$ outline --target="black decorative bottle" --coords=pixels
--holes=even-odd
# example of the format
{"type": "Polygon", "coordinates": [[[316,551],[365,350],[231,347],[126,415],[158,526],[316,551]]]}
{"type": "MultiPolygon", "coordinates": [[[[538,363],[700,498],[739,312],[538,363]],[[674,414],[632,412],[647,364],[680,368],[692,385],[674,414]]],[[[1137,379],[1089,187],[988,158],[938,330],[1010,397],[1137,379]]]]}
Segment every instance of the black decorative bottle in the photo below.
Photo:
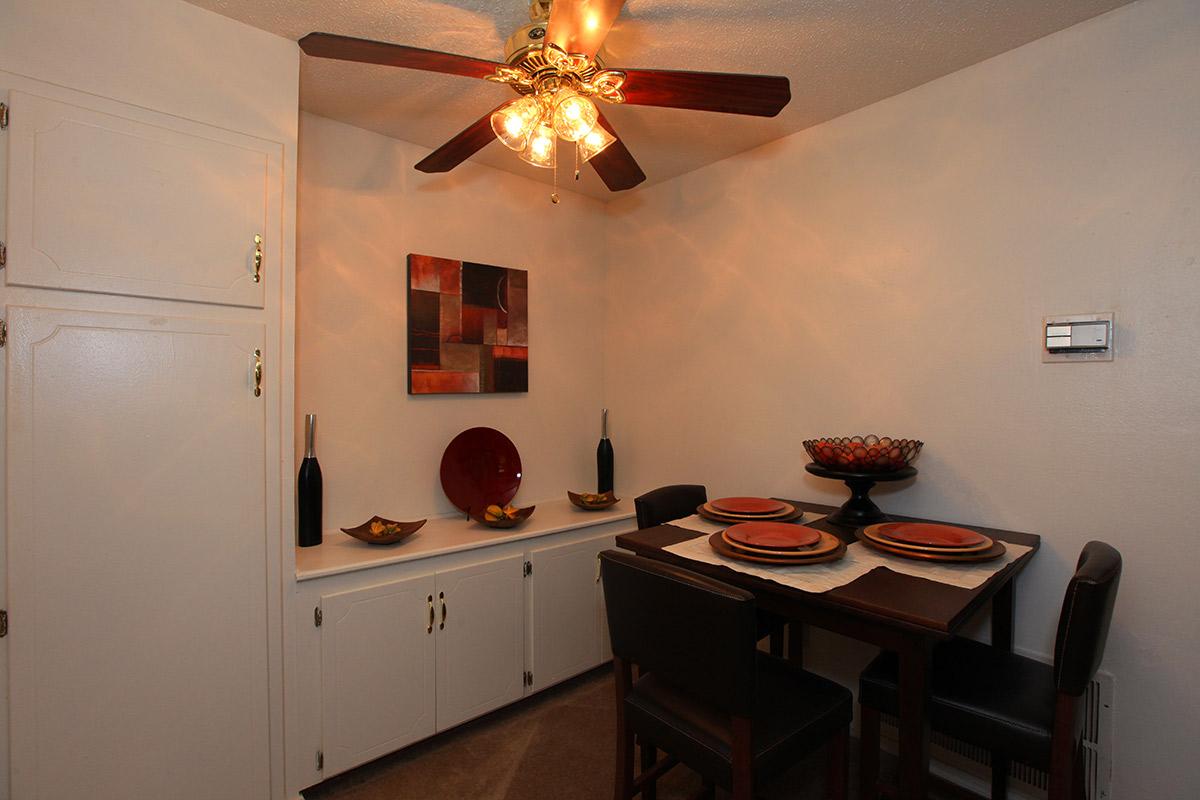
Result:
{"type": "Polygon", "coordinates": [[[299,471],[297,486],[298,512],[298,544],[302,547],[319,545],[322,541],[322,479],[320,467],[315,454],[315,429],[316,419],[314,414],[307,414],[305,420],[305,432],[306,452],[299,471]]]}
{"type": "Polygon", "coordinates": [[[608,436],[607,423],[608,410],[604,409],[602,415],[602,436],[597,449],[597,471],[598,477],[597,490],[599,494],[614,490],[614,451],[608,436]]]}

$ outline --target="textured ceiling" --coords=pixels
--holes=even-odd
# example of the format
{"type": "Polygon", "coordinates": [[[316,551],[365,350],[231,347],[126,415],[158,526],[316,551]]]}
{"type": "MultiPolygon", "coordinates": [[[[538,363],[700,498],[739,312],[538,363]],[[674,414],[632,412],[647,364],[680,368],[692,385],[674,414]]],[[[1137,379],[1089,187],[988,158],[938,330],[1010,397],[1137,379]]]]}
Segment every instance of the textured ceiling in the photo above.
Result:
{"type": "MultiPolygon", "coordinates": [[[[793,102],[774,119],[642,107],[604,107],[607,114],[653,184],[881,100],[1129,2],[1123,0],[751,0],[628,0],[605,45],[608,66],[783,74],[791,80],[793,102]]],[[[368,38],[500,61],[507,36],[528,21],[527,0],[188,0],[194,4],[294,40],[315,30],[368,38]]],[[[307,111],[434,149],[501,102],[514,96],[509,88],[474,79],[301,56],[301,107],[307,111]]],[[[549,182],[549,172],[529,166],[496,142],[473,157],[475,161],[549,182]]],[[[611,195],[590,169],[576,189],[604,200],[611,195]]]]}

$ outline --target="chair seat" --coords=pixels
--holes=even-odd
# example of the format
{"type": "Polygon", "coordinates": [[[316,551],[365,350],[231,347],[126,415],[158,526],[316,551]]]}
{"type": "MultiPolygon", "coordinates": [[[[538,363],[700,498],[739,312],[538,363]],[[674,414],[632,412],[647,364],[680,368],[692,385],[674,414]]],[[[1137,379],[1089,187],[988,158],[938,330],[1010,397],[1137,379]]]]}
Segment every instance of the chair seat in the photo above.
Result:
{"type": "MultiPolygon", "coordinates": [[[[929,718],[934,729],[972,744],[1005,753],[1014,760],[1041,768],[1049,767],[1055,691],[1052,667],[975,641],[959,639],[937,646],[933,656],[929,718]]],[[[894,715],[898,713],[898,658],[894,653],[884,652],[869,665],[860,677],[860,703],[894,715]]]]}
{"type": "MultiPolygon", "coordinates": [[[[792,766],[798,759],[848,726],[852,717],[852,695],[845,687],[806,671],[786,661],[759,653],[756,702],[752,719],[754,771],[764,780],[792,766]]],[[[636,729],[643,732],[652,744],[678,756],[680,760],[719,785],[729,786],[732,778],[732,732],[730,718],[650,674],[636,681],[626,699],[627,712],[636,729]]]]}

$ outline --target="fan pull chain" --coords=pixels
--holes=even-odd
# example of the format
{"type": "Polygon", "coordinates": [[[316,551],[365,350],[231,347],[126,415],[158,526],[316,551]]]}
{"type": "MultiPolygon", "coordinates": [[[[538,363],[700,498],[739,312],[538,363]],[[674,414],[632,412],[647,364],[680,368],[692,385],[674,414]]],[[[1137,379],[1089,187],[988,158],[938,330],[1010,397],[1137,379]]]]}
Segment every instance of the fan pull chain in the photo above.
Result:
{"type": "Polygon", "coordinates": [[[575,181],[579,181],[581,176],[581,170],[580,155],[581,145],[578,140],[575,145],[575,170],[574,175],[575,181]]]}
{"type": "MultiPolygon", "coordinates": [[[[553,169],[553,191],[551,197],[552,204],[559,204],[560,200],[558,189],[558,165],[557,154],[556,152],[553,169]]],[[[557,141],[554,146],[557,150],[557,141]]]]}

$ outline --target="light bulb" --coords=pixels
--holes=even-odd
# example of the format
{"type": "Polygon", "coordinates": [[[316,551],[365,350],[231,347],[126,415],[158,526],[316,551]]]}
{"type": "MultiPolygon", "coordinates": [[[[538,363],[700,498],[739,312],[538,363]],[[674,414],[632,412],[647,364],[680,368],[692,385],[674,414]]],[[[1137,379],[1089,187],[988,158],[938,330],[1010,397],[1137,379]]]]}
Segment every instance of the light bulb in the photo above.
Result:
{"type": "Polygon", "coordinates": [[[534,166],[546,168],[553,168],[556,164],[556,138],[554,129],[543,123],[536,128],[530,136],[527,147],[521,152],[521,158],[534,166]]]}
{"type": "Polygon", "coordinates": [[[540,118],[543,109],[537,100],[531,97],[523,97],[506,104],[491,115],[492,128],[497,137],[505,146],[519,152],[525,149],[528,143],[528,137],[540,118]]]}
{"type": "Polygon", "coordinates": [[[596,125],[590,132],[578,142],[580,161],[587,161],[608,147],[616,141],[616,137],[612,135],[600,125],[596,125]]]}
{"type": "Polygon", "coordinates": [[[594,127],[598,118],[598,112],[593,102],[570,89],[562,89],[555,95],[553,120],[554,128],[558,135],[568,141],[575,142],[585,137],[594,127]]]}

